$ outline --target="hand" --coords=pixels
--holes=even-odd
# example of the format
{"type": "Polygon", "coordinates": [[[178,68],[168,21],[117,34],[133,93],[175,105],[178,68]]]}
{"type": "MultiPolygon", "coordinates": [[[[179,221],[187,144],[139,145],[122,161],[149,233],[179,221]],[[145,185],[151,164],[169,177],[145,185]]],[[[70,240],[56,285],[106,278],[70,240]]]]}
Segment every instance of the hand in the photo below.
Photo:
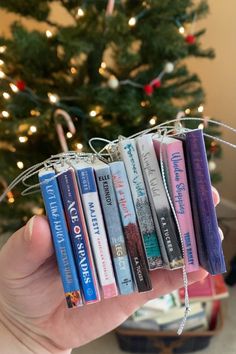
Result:
{"type": "MultiPolygon", "coordinates": [[[[0,252],[0,318],[6,330],[10,332],[25,349],[22,353],[70,353],[70,348],[80,346],[108,332],[120,324],[138,308],[151,299],[170,292],[175,289],[183,286],[182,270],[171,271],[159,270],[151,273],[153,287],[153,291],[141,294],[137,293],[129,296],[122,296],[103,301],[76,309],[67,309],[62,286],[55,259],[48,222],[45,217],[35,216],[22,228],[11,237],[0,252]]],[[[203,279],[208,274],[202,269],[188,275],[190,283],[203,279]]],[[[219,202],[219,195],[214,189],[213,192],[215,205],[219,202]]],[[[21,353],[21,351],[8,350],[10,354],[21,353]]]]}

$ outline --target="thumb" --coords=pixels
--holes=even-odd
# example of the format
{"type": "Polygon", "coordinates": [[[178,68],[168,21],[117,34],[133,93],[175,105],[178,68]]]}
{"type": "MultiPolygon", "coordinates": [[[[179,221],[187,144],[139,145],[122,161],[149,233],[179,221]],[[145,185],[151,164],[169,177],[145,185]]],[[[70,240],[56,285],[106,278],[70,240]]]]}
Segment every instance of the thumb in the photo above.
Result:
{"type": "Polygon", "coordinates": [[[41,216],[33,216],[26,225],[14,233],[0,251],[0,269],[3,270],[3,277],[10,279],[17,279],[25,277],[36,271],[54,252],[52,243],[50,230],[48,222],[46,218],[41,216]]]}

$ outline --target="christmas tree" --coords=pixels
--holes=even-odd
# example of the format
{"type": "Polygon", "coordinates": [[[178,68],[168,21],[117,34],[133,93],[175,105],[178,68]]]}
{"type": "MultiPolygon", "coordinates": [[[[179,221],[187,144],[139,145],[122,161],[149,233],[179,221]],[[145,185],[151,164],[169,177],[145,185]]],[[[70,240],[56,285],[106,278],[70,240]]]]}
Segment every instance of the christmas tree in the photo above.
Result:
{"type": "MultiPolygon", "coordinates": [[[[88,139],[97,136],[112,140],[119,135],[126,136],[167,120],[175,118],[178,112],[183,111],[189,117],[203,117],[204,94],[199,77],[187,69],[186,59],[191,56],[209,58],[214,58],[214,50],[201,48],[201,37],[205,33],[205,29],[197,29],[198,20],[207,14],[208,8],[206,1],[202,1],[195,6],[191,0],[148,0],[144,1],[128,0],[98,0],[61,0],[55,1],[67,11],[71,18],[71,24],[57,23],[50,18],[52,0],[36,0],[16,2],[12,0],[1,0],[0,7],[27,18],[32,18],[49,26],[46,32],[26,29],[20,22],[15,22],[11,28],[11,38],[0,37],[0,164],[1,168],[0,191],[4,191],[9,183],[23,170],[61,151],[69,150],[88,151],[88,139]]],[[[36,194],[26,197],[20,197],[21,185],[11,191],[0,206],[1,219],[14,228],[26,220],[33,213],[42,213],[40,195],[36,194]]],[[[219,156],[220,150],[215,142],[207,142],[209,156],[219,156]]],[[[219,135],[218,131],[205,118],[205,126],[210,134],[219,135]]],[[[197,127],[200,122],[190,122],[190,127],[197,127]]],[[[214,178],[218,178],[218,174],[214,171],[214,178]]]]}

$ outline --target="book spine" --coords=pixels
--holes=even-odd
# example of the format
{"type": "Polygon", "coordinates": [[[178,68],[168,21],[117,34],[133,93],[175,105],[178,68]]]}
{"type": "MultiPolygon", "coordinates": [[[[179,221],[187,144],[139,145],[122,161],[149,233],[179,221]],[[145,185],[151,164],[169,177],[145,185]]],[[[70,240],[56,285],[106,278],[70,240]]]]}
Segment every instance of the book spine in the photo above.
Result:
{"type": "Polygon", "coordinates": [[[62,173],[57,177],[61,195],[71,240],[74,252],[75,260],[80,278],[80,282],[82,286],[84,301],[86,304],[96,302],[100,300],[98,285],[89,242],[85,221],[78,189],[75,173],[73,169],[68,169],[63,173],[62,173]]]}
{"type": "Polygon", "coordinates": [[[104,298],[110,298],[118,295],[118,293],[113,270],[105,228],[103,220],[101,208],[99,200],[94,172],[92,167],[79,167],[76,171],[79,185],[88,228],[89,234],[94,256],[98,274],[99,281],[103,291],[104,298]]]}
{"type": "Polygon", "coordinates": [[[132,266],[134,277],[136,282],[137,288],[139,292],[143,292],[148,291],[152,289],[152,287],[147,265],[141,237],[138,226],[134,207],[129,186],[128,180],[123,161],[118,161],[110,163],[110,165],[113,183],[123,226],[126,242],[127,248],[132,266]]]}
{"type": "Polygon", "coordinates": [[[211,183],[205,146],[202,130],[198,129],[185,133],[185,139],[187,160],[191,178],[189,181],[190,189],[192,189],[192,203],[195,204],[195,213],[194,218],[196,218],[197,230],[201,232],[197,236],[197,241],[200,263],[209,273],[213,275],[225,272],[226,270],[223,252],[218,226],[217,218],[212,196],[211,183]]]}
{"type": "Polygon", "coordinates": [[[147,178],[150,194],[150,198],[152,199],[162,235],[168,257],[170,269],[175,269],[179,268],[183,266],[183,258],[178,238],[178,233],[173,217],[172,213],[166,194],[162,179],[158,161],[151,135],[146,135],[139,138],[140,153],[142,156],[141,160],[143,164],[143,169],[147,178]]]}
{"type": "Polygon", "coordinates": [[[153,220],[150,206],[143,178],[140,164],[136,147],[135,140],[131,139],[126,139],[119,142],[119,147],[123,161],[124,161],[127,174],[131,190],[135,208],[140,229],[143,241],[148,264],[150,270],[153,270],[162,266],[162,260],[156,232],[153,220]]]}
{"type": "Polygon", "coordinates": [[[120,218],[114,190],[112,180],[112,178],[109,166],[105,166],[104,168],[95,169],[95,173],[104,219],[106,227],[111,250],[113,258],[115,272],[120,294],[125,295],[129,294],[134,292],[132,277],[129,261],[126,248],[125,241],[120,218]]]}
{"type": "Polygon", "coordinates": [[[169,178],[169,182],[170,192],[175,209],[181,232],[183,240],[184,246],[184,255],[186,270],[187,272],[191,272],[199,270],[199,265],[197,251],[195,235],[190,201],[188,184],[187,179],[185,162],[183,149],[182,142],[178,140],[169,144],[163,144],[163,148],[166,153],[166,158],[164,158],[164,163],[167,168],[169,178]]]}
{"type": "Polygon", "coordinates": [[[82,299],[78,277],[74,260],[73,253],[67,228],[66,221],[64,214],[62,202],[56,178],[56,174],[54,171],[46,172],[42,173],[39,173],[39,178],[40,186],[51,231],[59,270],[61,277],[68,307],[70,308],[77,307],[82,305],[82,299]]]}

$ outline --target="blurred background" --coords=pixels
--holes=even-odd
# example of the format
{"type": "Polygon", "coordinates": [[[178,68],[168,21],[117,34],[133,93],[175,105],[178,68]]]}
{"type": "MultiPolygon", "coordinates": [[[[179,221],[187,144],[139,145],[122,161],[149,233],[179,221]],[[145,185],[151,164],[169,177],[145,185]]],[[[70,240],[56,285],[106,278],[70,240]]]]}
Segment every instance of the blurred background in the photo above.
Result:
{"type": "MultiPolygon", "coordinates": [[[[48,2],[52,13],[48,16],[44,0],[29,8],[23,0],[19,6],[12,1],[0,1],[0,120],[0,191],[4,191],[12,180],[27,167],[67,148],[86,152],[88,138],[97,135],[113,139],[119,134],[126,135],[176,117],[180,111],[189,117],[204,117],[204,129],[210,133],[220,135],[222,139],[235,143],[235,134],[223,128],[218,129],[207,122],[211,117],[235,128],[236,96],[236,49],[235,40],[236,26],[235,19],[236,3],[232,0],[226,2],[209,0],[205,2],[179,0],[174,2],[167,1],[161,6],[160,1],[128,2],[116,2],[112,9],[112,1],[97,1],[48,2]],[[103,48],[95,48],[104,34],[103,48]],[[19,26],[11,27],[16,20],[28,30],[26,31],[19,26]],[[75,130],[67,128],[68,119],[73,123],[75,130]],[[35,40],[28,34],[35,30],[37,34],[35,40]],[[146,47],[139,51],[140,45],[145,39],[146,47]],[[58,125],[62,125],[64,132],[58,132],[58,125]],[[155,40],[155,28],[159,34],[155,40]],[[210,11],[206,17],[208,3],[210,11]],[[30,51],[32,43],[36,46],[30,51]],[[165,18],[173,20],[164,22],[165,18]]],[[[224,247],[230,285],[234,285],[236,274],[234,261],[230,264],[236,254],[236,196],[235,179],[236,175],[235,150],[218,142],[206,141],[213,183],[220,192],[221,202],[217,209],[219,222],[225,234],[224,247]]],[[[1,207],[0,225],[2,233],[18,227],[28,219],[32,213],[44,213],[38,196],[22,200],[20,187],[8,195],[1,207]],[[15,214],[15,219],[9,220],[15,214]]],[[[229,288],[230,296],[222,302],[224,323],[216,336],[213,328],[209,338],[213,337],[205,353],[234,353],[236,345],[234,333],[236,313],[233,303],[236,292],[233,286],[229,288]]],[[[121,353],[115,335],[112,333],[80,349],[78,353],[121,353]]],[[[163,343],[160,353],[178,353],[163,343]]],[[[193,340],[192,348],[186,347],[187,353],[199,348],[193,340]]],[[[127,351],[135,350],[130,344],[131,339],[127,337],[127,351]]],[[[212,295],[211,300],[204,298],[204,302],[215,301],[216,297],[212,295]]],[[[227,296],[229,290],[223,289],[222,298],[227,296]]],[[[200,126],[193,121],[193,127],[200,126]]],[[[152,350],[147,345],[146,352],[152,350]]]]}

